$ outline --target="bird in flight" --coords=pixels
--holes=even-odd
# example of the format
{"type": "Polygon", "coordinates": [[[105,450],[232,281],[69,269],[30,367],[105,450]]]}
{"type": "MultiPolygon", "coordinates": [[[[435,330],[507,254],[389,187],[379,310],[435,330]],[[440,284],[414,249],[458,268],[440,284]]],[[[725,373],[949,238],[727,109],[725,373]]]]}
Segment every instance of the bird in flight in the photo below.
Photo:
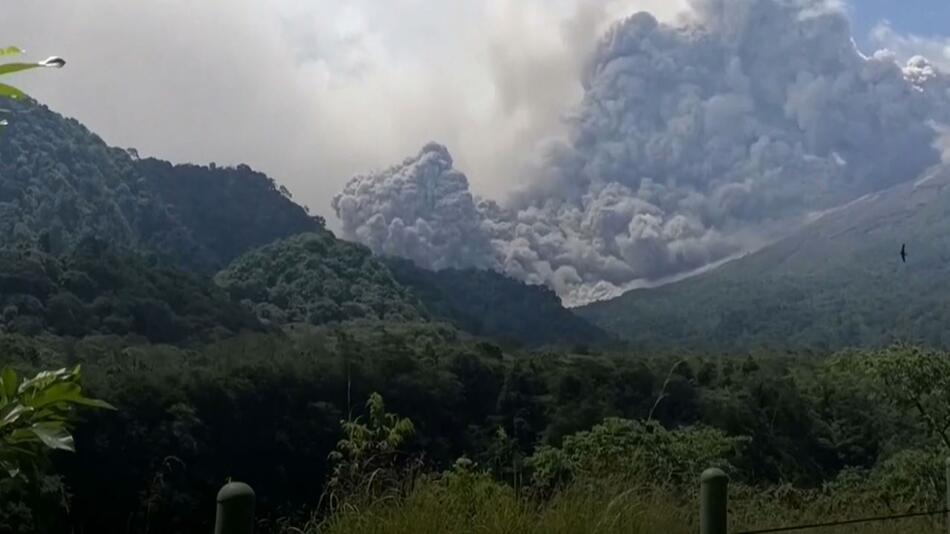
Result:
{"type": "Polygon", "coordinates": [[[906,249],[906,244],[902,244],[900,255],[903,263],[906,263],[906,256],[907,258],[906,249]]]}

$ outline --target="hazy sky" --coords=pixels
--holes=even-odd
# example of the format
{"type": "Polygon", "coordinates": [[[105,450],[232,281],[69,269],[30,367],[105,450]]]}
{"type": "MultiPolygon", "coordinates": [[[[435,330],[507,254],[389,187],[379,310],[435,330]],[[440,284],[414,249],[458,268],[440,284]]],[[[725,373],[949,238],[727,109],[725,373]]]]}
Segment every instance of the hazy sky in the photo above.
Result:
{"type": "MultiPolygon", "coordinates": [[[[112,145],[137,148],[141,154],[182,162],[230,164],[244,162],[270,174],[293,191],[296,199],[330,218],[329,201],[352,174],[391,165],[416,152],[426,141],[437,140],[451,148],[457,167],[468,174],[477,193],[498,199],[515,186],[521,166],[537,142],[558,132],[559,117],[579,98],[578,67],[600,32],[610,21],[643,8],[667,19],[684,8],[685,0],[455,0],[443,2],[412,0],[19,0],[4,4],[3,41],[25,47],[35,59],[58,53],[70,62],[64,71],[25,74],[18,83],[53,109],[82,121],[112,145]]],[[[950,39],[940,35],[950,18],[948,0],[857,0],[850,7],[861,47],[888,45],[905,54],[920,48],[950,64],[950,39]]]]}

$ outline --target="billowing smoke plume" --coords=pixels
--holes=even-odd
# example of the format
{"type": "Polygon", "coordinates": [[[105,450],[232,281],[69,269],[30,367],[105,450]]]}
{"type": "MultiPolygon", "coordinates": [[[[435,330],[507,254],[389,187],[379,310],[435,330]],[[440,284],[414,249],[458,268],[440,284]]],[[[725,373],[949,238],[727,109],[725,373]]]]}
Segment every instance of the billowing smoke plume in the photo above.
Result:
{"type": "Polygon", "coordinates": [[[547,147],[537,178],[505,207],[471,198],[465,177],[451,168],[451,158],[442,146],[430,145],[416,158],[376,175],[356,177],[334,201],[334,208],[344,224],[344,234],[380,252],[408,257],[426,267],[469,266],[489,267],[533,283],[548,283],[570,304],[613,295],[631,285],[697,269],[781,234],[811,213],[915,177],[941,159],[938,130],[950,121],[950,80],[923,57],[914,57],[902,67],[887,50],[864,57],[853,43],[846,17],[826,0],[694,0],[692,15],[677,26],[663,25],[648,13],[639,13],[616,25],[601,41],[584,74],[584,100],[568,121],[569,138],[547,147]]]}
{"type": "Polygon", "coordinates": [[[342,221],[346,235],[365,244],[378,253],[405,257],[421,265],[437,270],[449,267],[471,267],[496,268],[489,241],[482,229],[482,216],[478,213],[466,176],[453,168],[453,160],[445,147],[433,143],[425,146],[417,158],[409,158],[401,164],[375,175],[360,175],[352,178],[343,191],[333,199],[332,206],[342,221]]]}

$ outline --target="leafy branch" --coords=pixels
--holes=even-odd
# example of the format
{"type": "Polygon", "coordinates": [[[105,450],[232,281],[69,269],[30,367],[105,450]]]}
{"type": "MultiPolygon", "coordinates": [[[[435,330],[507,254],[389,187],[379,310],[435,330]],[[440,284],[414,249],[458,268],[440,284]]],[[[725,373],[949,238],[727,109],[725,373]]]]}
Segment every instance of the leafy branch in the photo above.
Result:
{"type": "MultiPolygon", "coordinates": [[[[52,56],[40,62],[13,62],[0,64],[0,76],[7,75],[37,68],[62,68],[66,63],[64,59],[56,56],[52,56]]],[[[5,97],[14,100],[21,100],[29,97],[21,90],[13,86],[4,83],[0,83],[0,97],[5,97]]],[[[0,48],[0,58],[13,56],[23,54],[24,50],[14,46],[9,46],[4,48],[0,48]]],[[[0,126],[6,126],[7,120],[0,120],[0,126]]],[[[8,113],[8,110],[0,109],[0,113],[8,113]]]]}
{"type": "Polygon", "coordinates": [[[87,397],[82,393],[80,365],[73,368],[39,372],[33,378],[21,379],[14,370],[7,368],[0,372],[0,476],[19,477],[27,467],[36,467],[49,450],[75,451],[74,439],[68,426],[78,406],[102,409],[114,409],[108,402],[87,397]]]}

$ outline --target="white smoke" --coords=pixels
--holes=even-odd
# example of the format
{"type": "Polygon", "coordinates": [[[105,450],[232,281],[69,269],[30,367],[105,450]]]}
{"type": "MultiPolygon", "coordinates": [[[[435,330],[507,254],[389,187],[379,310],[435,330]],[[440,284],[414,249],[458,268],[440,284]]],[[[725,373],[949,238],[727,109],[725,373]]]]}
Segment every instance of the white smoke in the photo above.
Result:
{"type": "Polygon", "coordinates": [[[333,202],[346,237],[359,240],[379,252],[405,256],[426,267],[465,266],[491,267],[531,283],[550,284],[569,305],[612,296],[628,287],[694,270],[755,246],[800,223],[806,215],[915,177],[940,160],[937,128],[950,121],[950,81],[921,55],[900,66],[894,54],[883,50],[867,58],[855,48],[846,17],[835,4],[825,0],[693,0],[692,15],[676,25],[662,24],[649,13],[639,13],[614,26],[598,44],[583,74],[584,98],[567,123],[569,137],[546,147],[535,180],[505,207],[470,197],[465,178],[453,169],[446,149],[433,145],[401,166],[374,175],[356,177],[333,202]]]}

